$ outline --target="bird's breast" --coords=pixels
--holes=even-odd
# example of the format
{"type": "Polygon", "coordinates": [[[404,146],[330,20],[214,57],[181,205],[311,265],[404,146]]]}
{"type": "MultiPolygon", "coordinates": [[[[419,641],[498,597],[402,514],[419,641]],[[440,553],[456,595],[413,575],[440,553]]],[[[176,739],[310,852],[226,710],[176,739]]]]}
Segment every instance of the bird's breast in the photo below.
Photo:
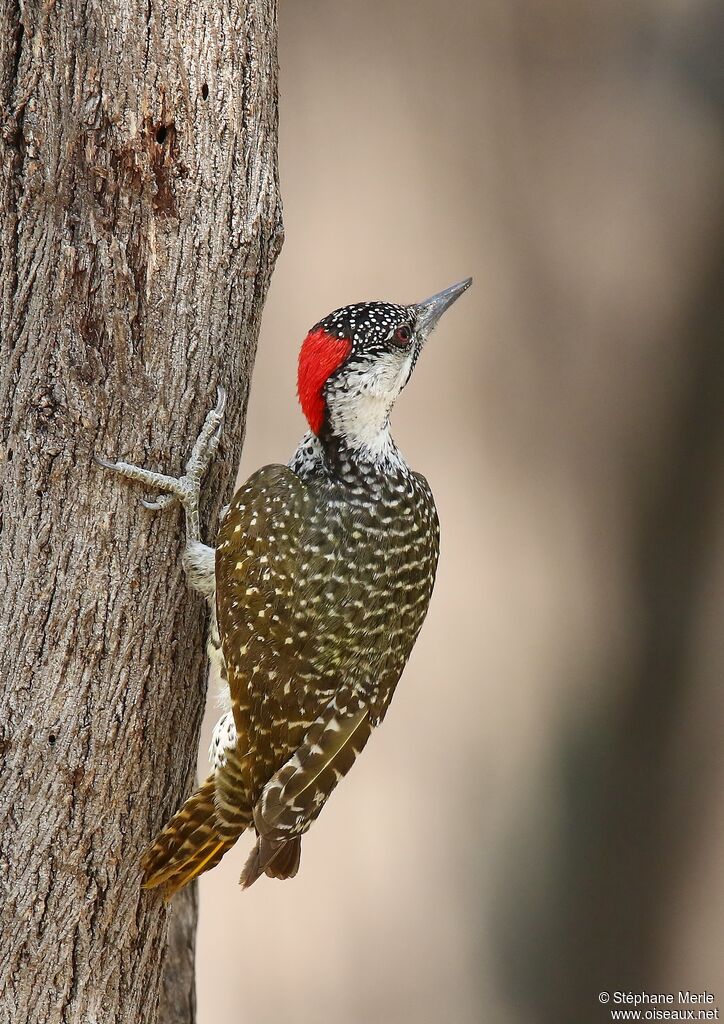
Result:
{"type": "Polygon", "coordinates": [[[311,486],[280,469],[248,484],[236,496],[217,547],[217,602],[225,657],[230,667],[232,689],[251,702],[256,716],[277,718],[275,707],[297,707],[304,721],[342,685],[351,686],[369,706],[386,705],[424,620],[434,580],[438,547],[437,519],[429,487],[411,473],[400,479],[383,480],[376,489],[362,484],[311,486]]]}

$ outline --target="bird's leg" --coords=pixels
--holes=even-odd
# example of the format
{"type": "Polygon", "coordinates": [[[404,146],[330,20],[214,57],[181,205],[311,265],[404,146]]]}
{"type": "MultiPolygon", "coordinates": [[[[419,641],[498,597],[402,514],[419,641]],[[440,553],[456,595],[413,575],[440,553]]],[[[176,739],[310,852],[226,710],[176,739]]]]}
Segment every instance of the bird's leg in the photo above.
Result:
{"type": "Polygon", "coordinates": [[[95,460],[99,465],[120,475],[162,492],[153,502],[142,498],[142,505],[151,510],[167,509],[177,499],[184,508],[186,523],[186,544],[183,561],[190,585],[201,592],[211,601],[215,590],[214,569],[214,549],[201,542],[199,519],[199,506],[201,481],[214,457],[221,437],[226,396],[224,390],[219,386],[216,407],[208,413],[185,467],[185,473],[177,478],[150,471],[126,462],[113,462],[95,455],[95,460]]]}

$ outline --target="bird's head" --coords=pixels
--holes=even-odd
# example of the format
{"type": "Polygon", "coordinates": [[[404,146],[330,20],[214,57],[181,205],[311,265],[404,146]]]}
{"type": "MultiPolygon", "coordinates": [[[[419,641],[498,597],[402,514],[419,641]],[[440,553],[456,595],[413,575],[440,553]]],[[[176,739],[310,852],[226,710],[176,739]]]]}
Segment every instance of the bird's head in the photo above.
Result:
{"type": "Polygon", "coordinates": [[[409,380],[422,348],[443,314],[473,282],[469,277],[419,303],[404,306],[383,302],[366,302],[343,307],[329,314],[312,328],[303,342],[299,357],[298,392],[302,408],[312,430],[322,441],[331,437],[342,438],[351,449],[365,449],[374,454],[388,438],[389,416],[395,401],[409,380]]]}

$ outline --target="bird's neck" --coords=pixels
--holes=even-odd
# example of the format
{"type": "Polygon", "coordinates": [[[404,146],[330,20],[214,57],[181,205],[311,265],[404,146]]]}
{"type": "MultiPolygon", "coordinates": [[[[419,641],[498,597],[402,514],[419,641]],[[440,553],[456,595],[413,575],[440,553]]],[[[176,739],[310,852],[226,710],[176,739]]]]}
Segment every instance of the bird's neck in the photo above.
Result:
{"type": "Polygon", "coordinates": [[[331,391],[327,399],[327,413],[321,435],[322,444],[331,447],[343,447],[356,455],[361,461],[374,462],[384,461],[394,448],[389,426],[391,402],[388,394],[379,394],[364,388],[346,390],[338,388],[331,391]]]}
{"type": "Polygon", "coordinates": [[[354,483],[389,476],[407,475],[410,471],[404,458],[394,442],[387,425],[380,434],[361,442],[359,438],[338,434],[327,428],[320,437],[310,432],[303,438],[289,465],[301,477],[322,477],[354,483]]]}

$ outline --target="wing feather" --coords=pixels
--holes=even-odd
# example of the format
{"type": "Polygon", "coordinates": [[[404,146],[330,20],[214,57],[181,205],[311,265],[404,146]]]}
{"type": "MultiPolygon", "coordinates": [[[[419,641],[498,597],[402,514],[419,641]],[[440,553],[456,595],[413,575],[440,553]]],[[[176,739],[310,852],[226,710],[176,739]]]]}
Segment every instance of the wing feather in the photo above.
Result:
{"type": "Polygon", "coordinates": [[[367,709],[361,709],[351,715],[339,714],[337,702],[333,701],[313,724],[299,749],[268,782],[254,810],[254,819],[257,832],[265,839],[277,842],[287,840],[306,831],[339,781],[349,770],[369,737],[371,726],[367,709]]]}

